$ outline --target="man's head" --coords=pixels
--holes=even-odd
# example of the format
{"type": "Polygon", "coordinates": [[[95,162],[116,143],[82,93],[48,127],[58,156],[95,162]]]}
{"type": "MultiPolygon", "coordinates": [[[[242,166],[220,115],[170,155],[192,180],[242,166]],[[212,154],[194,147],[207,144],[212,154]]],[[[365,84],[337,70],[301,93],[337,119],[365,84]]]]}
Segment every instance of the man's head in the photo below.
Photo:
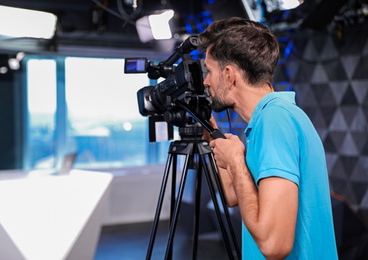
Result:
{"type": "Polygon", "coordinates": [[[267,83],[271,88],[272,84],[272,79],[279,56],[279,48],[277,39],[265,25],[241,18],[234,17],[213,22],[203,33],[199,35],[199,41],[201,48],[217,62],[222,70],[230,64],[238,67],[242,72],[245,80],[252,86],[259,86],[267,83]]]}

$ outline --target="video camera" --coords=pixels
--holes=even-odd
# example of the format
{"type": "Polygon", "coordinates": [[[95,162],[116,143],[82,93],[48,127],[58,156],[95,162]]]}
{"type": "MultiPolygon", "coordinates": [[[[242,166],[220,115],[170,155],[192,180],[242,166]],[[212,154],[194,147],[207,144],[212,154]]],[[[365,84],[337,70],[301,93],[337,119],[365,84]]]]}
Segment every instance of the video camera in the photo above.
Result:
{"type": "Polygon", "coordinates": [[[150,141],[157,141],[156,134],[156,128],[157,122],[166,122],[168,126],[169,139],[172,139],[173,125],[179,127],[179,133],[182,138],[202,135],[203,129],[198,122],[210,120],[211,112],[211,105],[210,98],[203,84],[206,71],[203,59],[195,59],[189,54],[198,48],[197,36],[189,36],[182,44],[177,47],[172,55],[166,60],[156,65],[151,61],[148,62],[146,58],[129,58],[125,59],[125,73],[147,73],[150,79],[157,79],[161,77],[166,79],[155,86],[150,86],[144,87],[137,92],[138,104],[140,113],[144,116],[148,116],[150,121],[150,141]],[[176,66],[173,65],[181,59],[181,62],[176,66]]]}

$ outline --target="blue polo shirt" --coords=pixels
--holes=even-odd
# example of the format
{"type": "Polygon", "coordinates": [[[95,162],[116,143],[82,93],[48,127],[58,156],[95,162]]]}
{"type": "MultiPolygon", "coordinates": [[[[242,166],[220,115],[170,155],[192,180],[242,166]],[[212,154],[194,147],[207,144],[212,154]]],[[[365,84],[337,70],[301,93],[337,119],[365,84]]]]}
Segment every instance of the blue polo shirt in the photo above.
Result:
{"type": "MultiPolygon", "coordinates": [[[[295,104],[295,92],[272,92],[265,96],[258,104],[252,115],[245,133],[247,150],[246,159],[247,164],[257,186],[263,178],[272,177],[280,177],[290,180],[298,185],[299,199],[294,243],[292,251],[286,259],[338,259],[334,232],[327,168],[323,145],[315,129],[307,115],[295,104]]],[[[242,242],[242,259],[265,259],[243,223],[242,242]]]]}

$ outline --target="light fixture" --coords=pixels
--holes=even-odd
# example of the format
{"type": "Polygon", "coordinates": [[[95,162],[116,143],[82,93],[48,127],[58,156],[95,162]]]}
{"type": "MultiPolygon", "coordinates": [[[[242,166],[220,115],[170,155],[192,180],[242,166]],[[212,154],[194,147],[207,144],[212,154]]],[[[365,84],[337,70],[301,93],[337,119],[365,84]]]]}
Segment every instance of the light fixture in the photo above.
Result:
{"type": "Polygon", "coordinates": [[[20,63],[25,55],[25,53],[23,52],[18,52],[15,57],[16,58],[9,58],[8,63],[9,68],[12,70],[19,70],[20,68],[20,63]]]}
{"type": "Polygon", "coordinates": [[[57,17],[53,14],[44,12],[25,9],[4,6],[0,6],[0,37],[7,38],[14,38],[27,37],[36,38],[51,39],[55,32],[57,17]]]}
{"type": "Polygon", "coordinates": [[[20,62],[15,58],[10,58],[8,61],[9,68],[13,70],[18,70],[20,67],[20,62]]]}
{"type": "Polygon", "coordinates": [[[0,66],[0,74],[6,74],[8,72],[8,68],[5,66],[0,66]]]}
{"type": "Polygon", "coordinates": [[[270,12],[277,10],[288,10],[296,8],[304,2],[304,0],[264,0],[264,2],[267,8],[267,11],[270,12]]]}
{"type": "Polygon", "coordinates": [[[280,9],[286,10],[293,9],[297,7],[304,2],[302,1],[304,0],[279,0],[280,9]]]}
{"type": "MultiPolygon", "coordinates": [[[[263,18],[263,8],[261,2],[262,1],[248,0],[242,0],[243,5],[249,19],[250,20],[258,22],[262,22],[263,18]]],[[[269,2],[270,0],[266,0],[266,2],[269,2]]],[[[271,0],[272,1],[274,0],[271,0]]]]}
{"type": "Polygon", "coordinates": [[[0,54],[0,75],[3,74],[7,74],[8,70],[8,55],[6,55],[0,54]]]}
{"type": "Polygon", "coordinates": [[[0,55],[0,74],[5,74],[9,72],[9,68],[11,70],[19,70],[21,66],[21,62],[25,55],[25,53],[23,52],[18,52],[15,57],[10,57],[9,59],[9,55],[0,55]]]}
{"type": "Polygon", "coordinates": [[[155,14],[147,16],[142,17],[136,21],[136,27],[140,40],[144,43],[153,40],[160,40],[171,39],[172,35],[170,27],[169,22],[174,15],[174,10],[166,10],[160,14],[155,14]]]}

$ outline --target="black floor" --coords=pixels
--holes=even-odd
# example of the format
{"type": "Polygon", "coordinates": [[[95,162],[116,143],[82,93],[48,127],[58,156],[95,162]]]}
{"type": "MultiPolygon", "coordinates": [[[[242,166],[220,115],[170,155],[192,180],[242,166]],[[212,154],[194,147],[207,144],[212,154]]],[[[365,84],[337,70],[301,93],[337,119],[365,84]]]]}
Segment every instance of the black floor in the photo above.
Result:
{"type": "MultiPolygon", "coordinates": [[[[95,260],[134,260],[145,259],[151,233],[152,223],[141,223],[137,224],[111,226],[107,226],[102,229],[100,238],[95,256],[95,260]]],[[[212,259],[210,260],[219,259],[224,260],[229,259],[227,252],[220,237],[216,234],[199,235],[198,244],[197,259],[201,260],[212,259]]],[[[177,260],[192,259],[192,239],[190,234],[178,225],[175,236],[174,241],[173,259],[177,260]]],[[[164,259],[168,234],[168,222],[160,222],[157,233],[151,259],[154,260],[160,260],[164,259]]]]}

